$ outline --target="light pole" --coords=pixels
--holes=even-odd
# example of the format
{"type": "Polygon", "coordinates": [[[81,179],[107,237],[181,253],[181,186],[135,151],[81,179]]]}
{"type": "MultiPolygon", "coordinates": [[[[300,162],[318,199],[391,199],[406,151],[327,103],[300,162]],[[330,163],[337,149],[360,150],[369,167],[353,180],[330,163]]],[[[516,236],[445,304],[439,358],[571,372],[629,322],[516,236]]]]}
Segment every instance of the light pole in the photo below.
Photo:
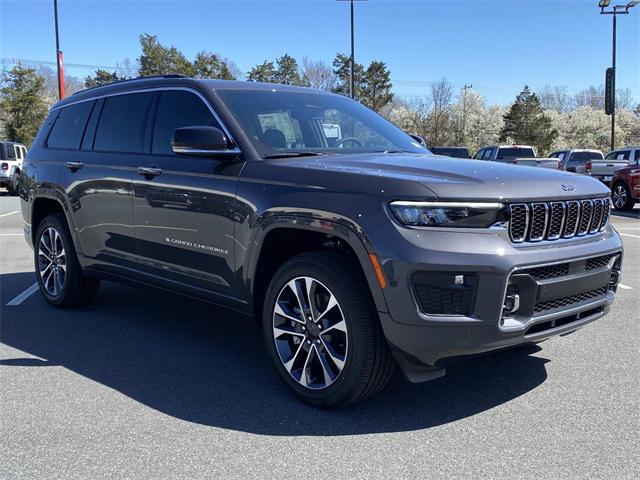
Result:
{"type": "Polygon", "coordinates": [[[629,14],[630,9],[640,4],[640,1],[636,0],[631,1],[624,5],[616,5],[607,10],[606,9],[610,6],[611,0],[599,0],[598,6],[602,15],[612,15],[613,20],[612,31],[612,72],[610,82],[606,82],[609,88],[605,89],[605,104],[610,101],[611,123],[611,136],[610,147],[612,152],[615,148],[615,127],[616,105],[616,44],[617,22],[617,15],[624,15],[629,14]]]}
{"type": "Polygon", "coordinates": [[[55,31],[56,53],[57,76],[58,84],[58,96],[60,101],[65,95],[64,81],[63,58],[61,50],[60,52],[59,41],[58,18],[57,0],[54,0],[54,17],[55,31]]]}
{"type": "Polygon", "coordinates": [[[350,98],[354,98],[355,94],[355,65],[354,42],[354,1],[367,1],[365,0],[336,0],[339,1],[350,1],[350,19],[351,41],[350,69],[350,98]]]}

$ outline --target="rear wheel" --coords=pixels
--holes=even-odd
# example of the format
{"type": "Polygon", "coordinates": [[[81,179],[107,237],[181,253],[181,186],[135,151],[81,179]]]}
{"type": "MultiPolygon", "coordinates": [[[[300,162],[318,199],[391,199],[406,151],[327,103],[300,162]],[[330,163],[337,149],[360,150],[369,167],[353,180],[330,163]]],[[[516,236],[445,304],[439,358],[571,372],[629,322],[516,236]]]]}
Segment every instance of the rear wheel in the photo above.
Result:
{"type": "Polygon", "coordinates": [[[326,408],[342,406],[366,398],[380,391],[392,376],[395,364],[387,346],[370,295],[363,281],[354,272],[354,267],[347,257],[337,252],[314,252],[296,256],[285,262],[275,274],[267,291],[263,312],[263,325],[266,346],[281,376],[297,397],[314,406],[326,408]]]}
{"type": "Polygon", "coordinates": [[[56,213],[48,216],[40,223],[36,233],[34,247],[34,257],[37,280],[42,294],[49,304],[58,307],[69,307],[86,304],[94,298],[99,286],[99,280],[86,277],[82,272],[65,218],[62,214],[56,213]]]}
{"type": "Polygon", "coordinates": [[[11,177],[10,181],[7,185],[7,190],[9,195],[15,196],[17,193],[17,188],[19,177],[18,173],[14,172],[11,177]]]}
{"type": "Polygon", "coordinates": [[[614,207],[618,210],[632,210],[635,204],[635,200],[632,198],[630,190],[624,182],[618,182],[613,186],[612,193],[612,198],[614,207]]]}

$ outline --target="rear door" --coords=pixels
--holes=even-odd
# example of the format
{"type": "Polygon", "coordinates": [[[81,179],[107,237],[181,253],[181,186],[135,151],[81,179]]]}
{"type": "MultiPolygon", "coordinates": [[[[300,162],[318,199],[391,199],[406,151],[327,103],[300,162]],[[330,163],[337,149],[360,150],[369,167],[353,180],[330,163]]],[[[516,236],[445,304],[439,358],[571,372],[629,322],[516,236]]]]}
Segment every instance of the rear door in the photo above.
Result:
{"type": "Polygon", "coordinates": [[[140,93],[125,93],[111,96],[91,102],[90,109],[79,104],[76,109],[87,108],[88,121],[80,148],[70,152],[65,162],[64,175],[78,239],[84,256],[83,262],[87,265],[117,273],[138,273],[138,254],[134,231],[132,175],[139,162],[138,156],[145,154],[148,135],[148,124],[153,92],[140,93]]]}
{"type": "Polygon", "coordinates": [[[134,213],[137,238],[144,272],[170,285],[201,289],[205,292],[235,297],[234,243],[234,209],[237,180],[242,163],[226,157],[199,157],[175,154],[170,146],[174,129],[187,126],[206,125],[222,128],[207,102],[195,90],[169,89],[157,93],[152,133],[151,154],[140,158],[139,168],[154,168],[155,175],[136,174],[134,180],[134,213]]]}

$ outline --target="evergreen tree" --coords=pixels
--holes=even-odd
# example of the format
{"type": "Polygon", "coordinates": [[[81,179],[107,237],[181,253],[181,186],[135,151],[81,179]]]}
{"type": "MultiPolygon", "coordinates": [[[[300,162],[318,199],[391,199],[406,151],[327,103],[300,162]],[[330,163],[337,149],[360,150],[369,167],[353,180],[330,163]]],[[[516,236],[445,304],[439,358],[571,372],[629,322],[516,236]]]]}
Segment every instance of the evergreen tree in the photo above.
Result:
{"type": "Polygon", "coordinates": [[[203,51],[198,53],[194,62],[195,77],[200,78],[234,80],[236,80],[229,69],[228,65],[215,54],[209,53],[203,51]]]}
{"type": "Polygon", "coordinates": [[[247,77],[247,81],[274,83],[276,80],[277,72],[274,66],[273,62],[264,61],[262,64],[254,66],[249,73],[247,77]]]}
{"type": "MultiPolygon", "coordinates": [[[[337,80],[333,92],[346,96],[349,96],[350,92],[350,71],[351,57],[341,53],[338,53],[333,61],[333,72],[335,75],[337,80]]],[[[363,96],[365,84],[365,71],[363,65],[355,63],[354,68],[354,99],[358,100],[362,98],[363,96]]]]}
{"type": "Polygon", "coordinates": [[[384,62],[378,61],[373,61],[365,71],[364,80],[361,102],[373,110],[378,112],[393,99],[393,93],[391,92],[392,84],[390,78],[390,73],[384,62]]]}
{"type": "Polygon", "coordinates": [[[7,139],[20,142],[30,146],[47,114],[47,105],[45,101],[45,86],[44,78],[36,74],[34,69],[24,67],[19,63],[3,75],[2,82],[3,86],[0,90],[0,111],[2,111],[4,127],[4,133],[7,139]]]}
{"type": "Polygon", "coordinates": [[[89,76],[85,77],[84,84],[86,88],[96,87],[96,86],[108,84],[120,80],[116,72],[110,72],[106,70],[102,69],[97,69],[94,76],[89,76]]]}
{"type": "Polygon", "coordinates": [[[138,60],[140,67],[139,76],[163,75],[168,74],[180,74],[188,76],[194,76],[196,72],[193,64],[179,51],[174,46],[166,47],[159,43],[156,36],[145,34],[139,36],[142,50],[142,53],[138,60]]]}
{"type": "Polygon", "coordinates": [[[308,86],[308,81],[304,81],[300,76],[297,62],[294,58],[287,54],[286,54],[276,60],[277,65],[278,67],[275,76],[275,82],[283,84],[303,86],[308,86]]]}
{"type": "Polygon", "coordinates": [[[548,152],[558,134],[557,130],[553,128],[552,121],[545,113],[536,94],[531,92],[528,86],[525,86],[524,90],[518,94],[514,103],[504,116],[504,125],[500,134],[500,142],[510,141],[517,143],[535,146],[539,152],[543,154],[548,152]]]}

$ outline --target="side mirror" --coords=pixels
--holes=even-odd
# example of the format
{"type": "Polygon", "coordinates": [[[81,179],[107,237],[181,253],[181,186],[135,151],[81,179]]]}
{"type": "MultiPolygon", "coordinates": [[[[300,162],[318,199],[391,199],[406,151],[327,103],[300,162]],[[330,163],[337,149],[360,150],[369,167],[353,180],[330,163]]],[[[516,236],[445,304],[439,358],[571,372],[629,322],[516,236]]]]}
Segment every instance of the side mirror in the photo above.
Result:
{"type": "Polygon", "coordinates": [[[238,154],[240,150],[233,148],[229,148],[229,143],[225,134],[219,128],[208,126],[189,126],[180,128],[174,130],[171,146],[174,153],[201,156],[214,156],[234,154],[238,154]]]}
{"type": "Polygon", "coordinates": [[[411,137],[424,147],[427,148],[427,144],[426,140],[422,137],[418,135],[414,134],[409,134],[411,137]]]}

